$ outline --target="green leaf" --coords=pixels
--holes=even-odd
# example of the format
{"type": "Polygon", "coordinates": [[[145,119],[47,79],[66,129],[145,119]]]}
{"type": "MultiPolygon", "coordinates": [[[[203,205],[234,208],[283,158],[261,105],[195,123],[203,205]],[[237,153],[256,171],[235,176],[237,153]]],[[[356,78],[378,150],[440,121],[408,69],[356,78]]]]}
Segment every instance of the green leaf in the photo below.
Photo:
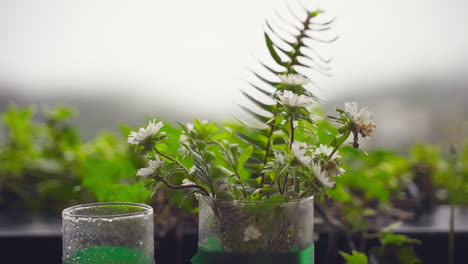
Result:
{"type": "Polygon", "coordinates": [[[347,264],[367,264],[368,262],[367,256],[363,253],[358,252],[353,250],[352,253],[352,255],[346,253],[342,251],[340,251],[340,255],[345,259],[347,264]]]}
{"type": "Polygon", "coordinates": [[[273,95],[273,93],[271,92],[269,92],[263,89],[258,86],[257,86],[250,82],[248,82],[252,87],[261,93],[269,97],[272,97],[273,95]]]}
{"type": "Polygon", "coordinates": [[[58,106],[54,108],[54,109],[46,111],[47,116],[52,119],[57,121],[61,121],[67,119],[68,119],[74,116],[76,111],[75,109],[65,106],[58,106]]]}
{"type": "Polygon", "coordinates": [[[326,190],[328,195],[333,199],[339,201],[344,202],[348,202],[352,200],[353,198],[351,194],[345,189],[343,185],[338,185],[334,187],[336,188],[326,190]]]}
{"type": "Polygon", "coordinates": [[[269,85],[274,87],[279,84],[278,82],[274,82],[267,79],[259,74],[255,72],[252,72],[258,79],[269,85]]]}
{"type": "Polygon", "coordinates": [[[400,247],[396,250],[396,254],[399,261],[399,263],[409,264],[413,264],[422,263],[422,259],[418,258],[412,246],[402,246],[404,247],[400,247]]]}
{"type": "Polygon", "coordinates": [[[246,143],[253,146],[257,148],[264,149],[266,144],[263,140],[257,139],[252,138],[252,137],[240,132],[235,132],[234,134],[240,139],[246,143]]]}
{"type": "Polygon", "coordinates": [[[336,147],[342,145],[348,138],[351,132],[350,130],[346,130],[346,131],[342,136],[338,137],[336,137],[332,140],[331,145],[332,147],[336,147]]]}
{"type": "Polygon", "coordinates": [[[231,153],[230,153],[233,158],[233,160],[234,164],[238,164],[238,154],[239,148],[238,144],[230,144],[229,147],[231,153]]]}
{"type": "Polygon", "coordinates": [[[414,239],[404,235],[389,233],[380,233],[382,245],[392,245],[401,246],[405,244],[420,244],[421,242],[420,240],[414,239]]]}
{"type": "Polygon", "coordinates": [[[255,112],[241,105],[239,105],[239,107],[252,117],[262,123],[265,123],[269,121],[270,119],[270,117],[268,117],[258,114],[255,112]]]}
{"type": "Polygon", "coordinates": [[[309,16],[311,17],[315,17],[321,13],[323,13],[323,11],[319,9],[318,10],[311,12],[310,12],[309,16]]]}
{"type": "Polygon", "coordinates": [[[283,73],[283,72],[275,70],[264,63],[260,61],[259,62],[262,66],[273,74],[276,75],[283,73]]]}
{"type": "MultiPolygon", "coordinates": [[[[274,35],[283,42],[287,44],[289,46],[293,48],[297,46],[297,43],[294,43],[286,40],[272,27],[268,21],[266,21],[266,24],[267,26],[274,35]]],[[[290,58],[291,58],[295,51],[293,50],[289,52],[286,50],[282,48],[274,42],[272,42],[273,46],[274,46],[283,53],[290,58]]],[[[292,38],[294,38],[293,34],[288,31],[284,29],[283,29],[280,31],[284,33],[283,34],[289,35],[292,38]]]]}
{"type": "Polygon", "coordinates": [[[287,64],[281,60],[280,56],[278,54],[275,49],[272,41],[268,34],[265,32],[264,34],[266,42],[266,44],[270,53],[270,54],[277,64],[287,67],[286,66],[287,64]]]}
{"type": "Polygon", "coordinates": [[[35,113],[35,109],[33,107],[21,108],[15,105],[10,105],[7,110],[2,117],[7,127],[10,140],[16,145],[21,148],[28,149],[32,147],[33,139],[33,134],[35,127],[31,120],[35,113]]]}
{"type": "Polygon", "coordinates": [[[125,124],[120,124],[119,123],[118,128],[122,136],[127,137],[128,137],[130,133],[133,129],[129,126],[125,124]]]}
{"type": "Polygon", "coordinates": [[[251,146],[249,146],[242,152],[239,158],[239,161],[237,169],[240,174],[241,178],[245,178],[245,172],[244,165],[251,155],[253,151],[253,147],[251,146]]]}
{"type": "Polygon", "coordinates": [[[253,103],[262,109],[269,112],[273,111],[275,105],[271,105],[263,103],[254,98],[250,95],[247,93],[243,91],[241,91],[242,94],[253,103]]]}

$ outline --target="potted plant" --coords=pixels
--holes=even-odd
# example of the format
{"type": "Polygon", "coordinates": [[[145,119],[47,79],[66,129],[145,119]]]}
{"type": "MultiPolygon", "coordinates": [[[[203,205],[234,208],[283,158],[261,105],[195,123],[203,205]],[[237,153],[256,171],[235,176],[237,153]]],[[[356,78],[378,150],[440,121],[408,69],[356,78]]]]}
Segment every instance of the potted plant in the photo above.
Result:
{"type": "Polygon", "coordinates": [[[315,115],[313,109],[319,100],[310,90],[311,80],[301,73],[301,69],[313,68],[326,69],[323,65],[329,63],[310,48],[312,41],[328,42],[314,35],[329,29],[330,21],[318,23],[323,11],[307,11],[299,26],[295,25],[294,42],[280,37],[281,33],[267,22],[269,31],[264,34],[269,53],[277,65],[269,66],[262,64],[275,81],[254,72],[259,85],[252,84],[253,88],[261,93],[264,98],[260,98],[253,93],[242,92],[255,107],[242,107],[255,121],[254,125],[242,121],[236,125],[227,125],[221,128],[217,124],[195,119],[193,123],[179,124],[179,129],[168,126],[161,121],[153,120],[146,126],[130,133],[127,140],[148,160],[148,166],[138,170],[137,175],[144,178],[154,194],[161,190],[174,190],[183,192],[186,196],[193,195],[198,198],[200,206],[199,219],[199,250],[192,263],[313,263],[313,223],[314,199],[321,199],[335,183],[334,179],[343,173],[338,149],[351,137],[353,147],[359,148],[359,137],[371,137],[376,127],[372,121],[372,114],[365,108],[359,109],[357,103],[346,103],[344,109],[336,108],[337,115],[326,117],[339,125],[333,128],[315,115]],[[271,40],[274,33],[276,41],[271,40]]]}

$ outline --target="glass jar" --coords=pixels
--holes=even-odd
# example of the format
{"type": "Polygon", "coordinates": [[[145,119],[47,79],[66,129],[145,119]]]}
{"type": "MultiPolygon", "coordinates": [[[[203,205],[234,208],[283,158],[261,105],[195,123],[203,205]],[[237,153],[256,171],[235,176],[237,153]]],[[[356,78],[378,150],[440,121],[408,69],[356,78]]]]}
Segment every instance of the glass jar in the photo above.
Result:
{"type": "Polygon", "coordinates": [[[95,203],[75,206],[65,209],[62,214],[63,252],[63,263],[70,264],[124,264],[154,264],[154,229],[153,209],[149,206],[141,204],[129,203],[95,203]]]}
{"type": "Polygon", "coordinates": [[[222,252],[229,252],[245,254],[276,254],[296,252],[312,248],[314,232],[314,197],[291,201],[228,201],[202,196],[199,199],[200,208],[199,217],[199,251],[222,252]]]}

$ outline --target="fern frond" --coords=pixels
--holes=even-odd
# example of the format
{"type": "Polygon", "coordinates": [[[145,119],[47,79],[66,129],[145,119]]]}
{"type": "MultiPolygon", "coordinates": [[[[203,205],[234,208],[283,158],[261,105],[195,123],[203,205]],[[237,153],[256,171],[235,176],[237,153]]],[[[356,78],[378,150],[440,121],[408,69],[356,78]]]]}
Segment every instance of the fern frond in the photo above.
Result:
{"type": "Polygon", "coordinates": [[[269,92],[266,90],[256,85],[251,82],[248,82],[250,86],[251,86],[256,90],[260,92],[268,97],[272,98],[274,93],[273,92],[269,92]]]}
{"type": "MultiPolygon", "coordinates": [[[[327,59],[322,56],[313,48],[316,42],[325,43],[329,43],[335,41],[338,37],[328,39],[319,36],[323,32],[328,32],[332,27],[333,19],[325,22],[321,22],[317,19],[323,11],[319,10],[311,11],[304,9],[306,14],[303,19],[288,6],[288,11],[291,13],[290,20],[285,19],[281,14],[277,13],[276,14],[280,21],[286,25],[289,29],[267,20],[264,34],[265,42],[271,58],[274,63],[270,64],[260,61],[259,62],[263,69],[265,71],[276,76],[284,74],[296,74],[304,69],[311,69],[325,76],[329,76],[331,58],[327,59]]],[[[252,133],[245,133],[245,131],[235,131],[234,134],[241,140],[257,149],[256,156],[260,165],[248,169],[257,169],[257,171],[252,171],[254,175],[260,175],[271,154],[271,147],[273,143],[275,132],[284,133],[284,131],[279,131],[280,123],[285,120],[275,119],[275,113],[277,112],[278,104],[267,104],[256,95],[251,92],[243,90],[242,93],[249,102],[264,111],[262,115],[257,111],[251,108],[243,106],[239,106],[247,116],[267,126],[269,129],[259,129],[252,133]]],[[[260,92],[260,95],[268,98],[273,99],[280,90],[283,89],[281,82],[274,81],[257,72],[252,71],[253,76],[257,82],[263,86],[273,88],[273,93],[250,82],[251,88],[260,92]]],[[[313,95],[309,91],[303,90],[304,94],[313,95]]],[[[240,120],[241,123],[248,124],[247,122],[240,120]]]]}

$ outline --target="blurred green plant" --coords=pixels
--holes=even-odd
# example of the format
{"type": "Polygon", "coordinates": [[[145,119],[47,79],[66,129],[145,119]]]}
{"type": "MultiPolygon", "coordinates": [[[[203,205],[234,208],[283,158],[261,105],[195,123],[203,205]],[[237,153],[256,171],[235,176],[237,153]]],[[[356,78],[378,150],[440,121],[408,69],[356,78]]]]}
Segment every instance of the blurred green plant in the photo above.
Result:
{"type": "MultiPolygon", "coordinates": [[[[376,256],[388,259],[392,258],[393,263],[420,263],[420,259],[415,255],[414,248],[420,242],[408,237],[387,232],[367,233],[371,229],[376,218],[397,219],[413,218],[422,209],[430,208],[433,203],[446,203],[462,205],[468,204],[468,142],[459,147],[459,155],[443,155],[440,146],[419,143],[412,146],[408,156],[400,155],[390,151],[380,150],[369,152],[367,159],[362,159],[354,148],[346,147],[341,149],[346,172],[343,176],[337,179],[337,187],[327,190],[328,196],[333,198],[318,204],[318,208],[328,218],[328,222],[345,232],[347,238],[350,251],[370,252],[376,256]],[[367,240],[379,238],[380,246],[375,246],[370,249],[366,248],[367,240]]],[[[344,255],[349,264],[361,257],[353,253],[344,255]]]]}
{"type": "Polygon", "coordinates": [[[468,204],[468,141],[463,142],[465,143],[454,147],[457,153],[455,162],[452,154],[442,154],[441,148],[435,145],[418,143],[412,146],[411,150],[411,154],[409,158],[415,169],[415,175],[419,174],[434,186],[422,186],[425,191],[429,192],[433,199],[438,203],[447,204],[464,205],[468,204]],[[456,173],[457,177],[452,178],[456,173]],[[456,166],[453,165],[454,161],[456,166]]]}
{"type": "Polygon", "coordinates": [[[68,123],[76,111],[70,107],[60,106],[50,109],[45,109],[40,116],[34,107],[21,107],[11,104],[2,116],[5,132],[5,142],[0,145],[0,208],[5,210],[40,209],[59,210],[68,205],[96,201],[118,201],[141,202],[146,200],[148,192],[144,190],[142,183],[137,183],[133,173],[141,164],[139,158],[123,144],[118,136],[110,133],[102,133],[90,142],[82,142],[76,128],[68,123]]]}
{"type": "Polygon", "coordinates": [[[366,264],[368,263],[368,259],[366,255],[362,253],[356,251],[352,251],[352,254],[348,254],[344,252],[340,252],[340,255],[345,259],[347,264],[366,264]]]}
{"type": "MultiPolygon", "coordinates": [[[[362,158],[361,150],[348,145],[341,148],[340,153],[346,171],[341,177],[336,179],[337,185],[332,189],[327,189],[327,195],[324,199],[316,201],[316,208],[325,218],[328,224],[342,232],[345,236],[350,254],[344,252],[340,253],[347,263],[367,263],[368,259],[365,252],[371,252],[378,257],[390,251],[395,255],[395,263],[418,263],[416,262],[404,262],[410,257],[415,260],[419,260],[414,252],[411,238],[394,234],[389,230],[373,233],[368,233],[378,228],[375,224],[377,218],[381,218],[390,223],[395,219],[407,217],[407,213],[397,208],[394,203],[395,199],[408,199],[405,186],[413,180],[412,165],[411,161],[407,158],[390,151],[380,150],[368,152],[366,158],[362,158]],[[397,243],[397,237],[401,243],[397,243]],[[379,242],[375,243],[376,238],[379,242]]],[[[321,137],[329,137],[328,133],[324,132],[317,135],[321,137]]],[[[333,130],[330,124],[327,130],[333,130]]],[[[327,122],[325,119],[320,122],[327,122]]]]}
{"type": "MultiPolygon", "coordinates": [[[[109,132],[103,132],[88,142],[83,142],[80,138],[77,129],[69,123],[76,111],[72,108],[61,106],[45,110],[39,115],[34,107],[20,107],[12,104],[2,116],[5,141],[0,144],[0,209],[21,209],[25,208],[58,210],[72,204],[97,201],[113,201],[146,202],[150,193],[134,175],[138,168],[146,165],[139,155],[122,142],[122,137],[109,132]]],[[[363,159],[361,151],[349,146],[341,147],[340,152],[346,173],[336,179],[337,184],[335,188],[326,190],[330,199],[318,200],[318,207],[332,224],[346,231],[349,239],[349,251],[366,252],[366,247],[361,246],[361,239],[379,238],[381,246],[371,251],[378,255],[394,254],[403,263],[418,263],[412,247],[417,241],[387,232],[367,233],[372,221],[378,216],[386,215],[394,219],[402,216],[400,210],[394,204],[395,199],[405,199],[409,197],[406,191],[408,183],[417,182],[423,189],[431,185],[430,194],[437,201],[443,203],[468,204],[468,144],[464,143],[458,152],[456,166],[451,165],[453,161],[446,158],[438,146],[426,144],[415,144],[406,156],[383,150],[369,152],[367,158],[363,159]],[[458,175],[451,180],[456,168],[458,175]]],[[[295,136],[297,140],[307,142],[311,129],[320,141],[332,141],[338,129],[323,118],[317,118],[320,130],[305,123],[297,128],[295,136]]],[[[251,145],[240,138],[233,135],[232,131],[239,131],[239,124],[229,123],[223,125],[223,129],[212,123],[204,124],[200,122],[196,124],[201,134],[219,133],[218,138],[227,138],[245,150],[251,145]]],[[[160,131],[172,136],[157,146],[160,151],[176,153],[179,147],[180,130],[167,123],[160,131]]],[[[184,203],[184,195],[173,192],[170,204],[181,204],[188,211],[196,211],[193,200],[184,203]]],[[[121,132],[126,136],[132,130],[128,127],[120,126],[121,132]]],[[[358,261],[353,259],[361,259],[358,254],[353,252],[347,261],[358,261]]],[[[229,166],[223,158],[217,163],[227,168],[229,166]]],[[[314,109],[314,115],[323,116],[320,110],[314,109]]],[[[182,183],[183,176],[173,182],[182,183]]],[[[190,167],[194,164],[185,163],[184,166],[190,167]]],[[[247,181],[252,180],[247,177],[243,178],[247,181]]]]}

